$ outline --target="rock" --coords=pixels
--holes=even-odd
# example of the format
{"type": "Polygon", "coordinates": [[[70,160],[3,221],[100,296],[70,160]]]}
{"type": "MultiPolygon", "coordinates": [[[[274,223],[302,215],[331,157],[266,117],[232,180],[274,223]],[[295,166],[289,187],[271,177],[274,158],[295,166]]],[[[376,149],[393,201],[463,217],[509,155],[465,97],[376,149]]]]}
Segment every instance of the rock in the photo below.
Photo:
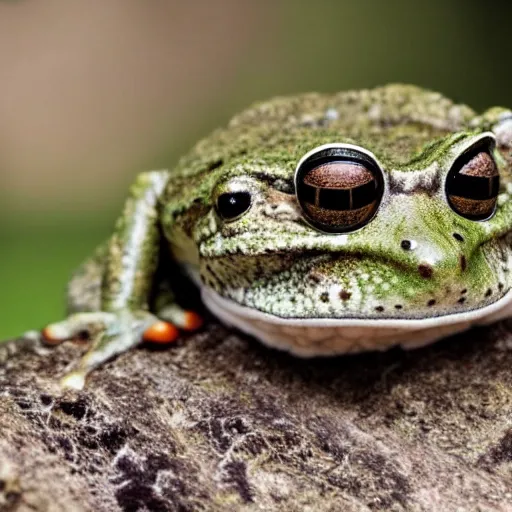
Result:
{"type": "Polygon", "coordinates": [[[471,331],[414,352],[393,351],[327,359],[302,360],[265,348],[257,342],[212,322],[204,332],[194,335],[163,351],[143,347],[118,358],[90,376],[86,390],[60,394],[56,382],[84,347],[68,343],[52,350],[47,357],[27,354],[11,360],[0,371],[0,511],[366,511],[512,511],[512,327],[504,323],[471,331]]]}

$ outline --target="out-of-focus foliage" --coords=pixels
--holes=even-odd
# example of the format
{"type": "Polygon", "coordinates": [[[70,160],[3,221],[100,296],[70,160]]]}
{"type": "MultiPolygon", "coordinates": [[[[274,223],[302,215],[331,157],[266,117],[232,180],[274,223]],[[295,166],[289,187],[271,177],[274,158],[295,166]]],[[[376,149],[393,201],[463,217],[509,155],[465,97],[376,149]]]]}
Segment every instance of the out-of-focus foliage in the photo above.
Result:
{"type": "Polygon", "coordinates": [[[326,91],[373,86],[389,82],[409,82],[435,89],[479,109],[495,104],[512,105],[510,60],[512,41],[509,28],[512,4],[466,0],[409,2],[405,0],[312,1],[288,0],[257,2],[230,0],[189,3],[162,0],[146,3],[130,0],[106,2],[95,0],[82,4],[56,0],[0,3],[0,186],[3,193],[0,203],[0,339],[63,317],[64,284],[72,269],[108,234],[128,185],[138,169],[168,166],[196,140],[249,103],[275,95],[313,90],[326,91]]]}

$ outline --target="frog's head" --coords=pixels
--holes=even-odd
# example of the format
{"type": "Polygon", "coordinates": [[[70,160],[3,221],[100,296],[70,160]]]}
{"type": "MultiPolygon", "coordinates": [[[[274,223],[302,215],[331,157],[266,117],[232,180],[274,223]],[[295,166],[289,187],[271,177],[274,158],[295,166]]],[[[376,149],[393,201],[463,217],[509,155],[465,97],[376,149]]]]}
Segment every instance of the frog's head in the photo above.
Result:
{"type": "MultiPolygon", "coordinates": [[[[377,331],[382,330],[388,338],[402,328],[422,331],[434,326],[438,338],[444,327],[491,315],[508,301],[512,284],[512,200],[509,195],[510,157],[512,117],[482,116],[464,129],[425,140],[425,134],[389,128],[385,142],[381,130],[375,139],[369,129],[360,139],[337,137],[323,131],[306,139],[299,131],[283,147],[264,154],[257,150],[235,158],[213,180],[209,198],[210,210],[205,209],[193,227],[202,281],[206,286],[205,301],[223,319],[279,345],[285,331],[293,340],[295,352],[316,353],[340,350],[332,335],[310,335],[314,332],[333,326],[335,335],[358,340],[358,349],[366,342],[373,346],[377,331]],[[311,333],[300,341],[299,329],[311,333]],[[373,329],[371,336],[360,327],[373,329]]],[[[350,349],[345,339],[343,350],[350,349]]]]}

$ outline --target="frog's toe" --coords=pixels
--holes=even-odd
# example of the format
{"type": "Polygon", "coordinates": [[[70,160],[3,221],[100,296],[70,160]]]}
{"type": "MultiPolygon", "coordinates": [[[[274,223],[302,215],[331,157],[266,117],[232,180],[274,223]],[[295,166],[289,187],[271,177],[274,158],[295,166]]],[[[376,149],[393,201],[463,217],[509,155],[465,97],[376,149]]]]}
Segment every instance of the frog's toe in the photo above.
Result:
{"type": "Polygon", "coordinates": [[[92,337],[97,333],[102,331],[116,319],[114,313],[98,312],[80,313],[72,315],[63,321],[47,325],[41,332],[44,342],[49,345],[55,345],[67,340],[88,337],[92,337]]]}
{"type": "Polygon", "coordinates": [[[143,336],[143,340],[151,343],[166,344],[173,343],[179,336],[179,332],[177,327],[172,323],[164,321],[158,321],[145,330],[143,336]]]}
{"type": "Polygon", "coordinates": [[[201,328],[204,322],[203,318],[197,313],[193,311],[184,311],[184,316],[183,320],[182,329],[188,331],[195,331],[201,328]]]}
{"type": "Polygon", "coordinates": [[[185,331],[195,331],[201,328],[204,322],[203,318],[197,313],[193,311],[183,309],[176,304],[171,304],[166,306],[158,311],[158,317],[163,320],[170,322],[175,326],[185,331]]]}
{"type": "Polygon", "coordinates": [[[87,373],[79,371],[73,371],[64,376],[60,381],[60,385],[61,389],[66,390],[70,389],[73,390],[82,390],[85,386],[86,379],[87,373]]]}

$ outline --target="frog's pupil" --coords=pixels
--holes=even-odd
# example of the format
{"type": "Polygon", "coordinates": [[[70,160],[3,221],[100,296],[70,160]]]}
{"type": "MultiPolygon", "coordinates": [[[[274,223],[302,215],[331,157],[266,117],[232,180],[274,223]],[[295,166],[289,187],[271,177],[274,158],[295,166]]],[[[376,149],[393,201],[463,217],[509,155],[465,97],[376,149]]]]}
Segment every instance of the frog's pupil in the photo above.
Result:
{"type": "Polygon", "coordinates": [[[251,204],[251,196],[249,192],[233,192],[231,193],[225,193],[220,195],[217,201],[217,210],[220,216],[226,220],[231,220],[238,217],[248,210],[251,204]]]}

